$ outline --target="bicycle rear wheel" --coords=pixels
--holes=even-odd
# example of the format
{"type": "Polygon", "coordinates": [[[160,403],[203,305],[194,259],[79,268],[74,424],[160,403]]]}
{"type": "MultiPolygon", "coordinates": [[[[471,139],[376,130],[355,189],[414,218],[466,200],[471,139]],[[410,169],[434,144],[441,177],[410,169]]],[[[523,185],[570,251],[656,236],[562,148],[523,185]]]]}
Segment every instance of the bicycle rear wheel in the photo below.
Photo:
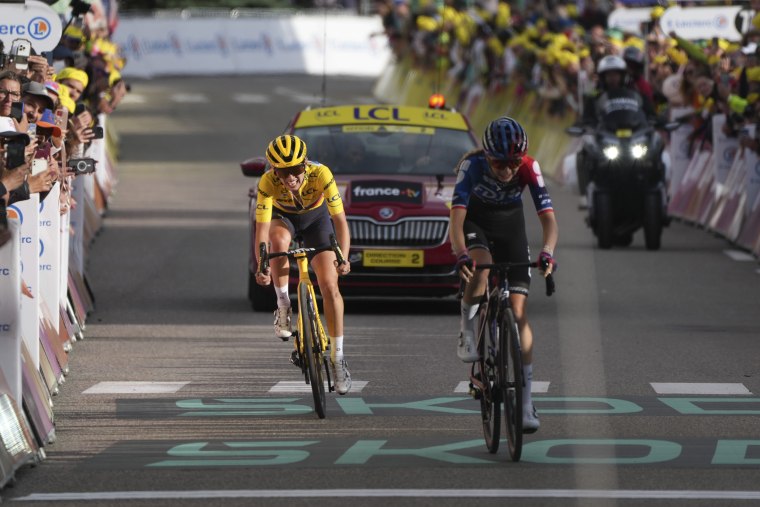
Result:
{"type": "Polygon", "coordinates": [[[499,353],[501,370],[504,372],[503,395],[506,429],[509,452],[511,459],[516,462],[520,460],[522,450],[523,436],[522,422],[523,416],[523,382],[521,352],[519,340],[519,333],[514,316],[511,308],[505,308],[500,323],[500,349],[499,353]]]}
{"type": "Polygon", "coordinates": [[[479,321],[479,346],[480,359],[476,364],[476,369],[483,387],[480,398],[481,412],[485,443],[490,453],[496,453],[499,447],[500,439],[501,415],[501,404],[502,392],[498,369],[495,364],[499,329],[494,318],[495,305],[491,305],[490,310],[485,298],[481,303],[479,321]]]}
{"type": "Polygon", "coordinates": [[[311,387],[313,397],[315,412],[321,420],[326,417],[326,401],[322,369],[321,353],[317,342],[318,338],[316,320],[316,314],[314,310],[314,303],[307,285],[299,284],[299,310],[303,325],[303,335],[302,337],[304,349],[304,357],[311,387]]]}

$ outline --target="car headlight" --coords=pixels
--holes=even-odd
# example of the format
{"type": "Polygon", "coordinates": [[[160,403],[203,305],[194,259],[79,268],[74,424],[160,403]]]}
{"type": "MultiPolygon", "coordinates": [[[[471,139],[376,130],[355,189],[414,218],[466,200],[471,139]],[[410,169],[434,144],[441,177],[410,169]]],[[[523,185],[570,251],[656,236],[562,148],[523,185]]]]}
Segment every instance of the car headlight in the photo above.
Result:
{"type": "Polygon", "coordinates": [[[617,146],[611,145],[613,146],[608,146],[603,149],[603,152],[606,157],[610,160],[615,160],[619,155],[620,154],[619,149],[617,146]]]}
{"type": "Polygon", "coordinates": [[[645,156],[647,152],[647,146],[644,144],[636,144],[632,146],[631,150],[631,154],[634,159],[639,159],[645,156]]]}

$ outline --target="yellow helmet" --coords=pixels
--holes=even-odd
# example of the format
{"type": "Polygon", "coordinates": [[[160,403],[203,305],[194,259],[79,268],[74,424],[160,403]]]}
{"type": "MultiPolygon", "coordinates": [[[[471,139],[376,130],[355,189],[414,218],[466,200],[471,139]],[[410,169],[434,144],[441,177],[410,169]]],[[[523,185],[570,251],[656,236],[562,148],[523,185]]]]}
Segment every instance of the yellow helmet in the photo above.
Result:
{"type": "Polygon", "coordinates": [[[305,144],[299,137],[292,135],[281,135],[273,140],[268,146],[266,153],[266,157],[271,166],[278,169],[298,166],[305,161],[307,149],[305,144]]]}

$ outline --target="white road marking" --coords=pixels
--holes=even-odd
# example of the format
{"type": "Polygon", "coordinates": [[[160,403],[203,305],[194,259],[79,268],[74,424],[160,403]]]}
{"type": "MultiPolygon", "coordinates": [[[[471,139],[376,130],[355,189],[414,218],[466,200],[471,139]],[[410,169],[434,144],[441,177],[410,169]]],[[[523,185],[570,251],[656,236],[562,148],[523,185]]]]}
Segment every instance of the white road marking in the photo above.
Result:
{"type": "Polygon", "coordinates": [[[743,262],[756,261],[755,257],[751,254],[740,250],[724,250],[724,254],[725,254],[730,258],[735,261],[743,262]]]}
{"type": "MultiPolygon", "coordinates": [[[[547,393],[549,388],[550,382],[548,381],[533,381],[531,387],[531,393],[547,393]]],[[[469,381],[460,381],[453,392],[457,393],[469,393],[469,381]]]]}
{"type": "Polygon", "coordinates": [[[130,491],[50,493],[38,493],[16,498],[15,501],[81,501],[98,500],[102,501],[127,500],[190,499],[250,498],[362,498],[379,497],[396,498],[400,497],[417,498],[437,497],[442,498],[526,498],[627,499],[709,500],[760,500],[760,491],[674,490],[603,490],[587,489],[583,490],[569,489],[313,489],[311,490],[209,490],[187,491],[130,491]]]}
{"type": "MultiPolygon", "coordinates": [[[[305,383],[305,381],[280,381],[271,388],[267,393],[311,393],[311,386],[305,383]]],[[[353,394],[356,393],[360,393],[368,383],[367,381],[352,380],[352,385],[349,393],[353,394]]],[[[325,389],[327,389],[327,385],[325,381],[325,389]]]]}
{"type": "Polygon", "coordinates": [[[159,382],[143,381],[121,382],[105,381],[107,382],[101,382],[83,391],[83,394],[158,394],[175,393],[190,382],[159,382]]]}
{"type": "Polygon", "coordinates": [[[649,383],[657,394],[682,394],[705,395],[750,395],[752,394],[742,383],[649,383]]]}
{"type": "Polygon", "coordinates": [[[205,103],[209,101],[206,95],[198,93],[178,93],[170,96],[170,98],[173,102],[186,103],[205,103]]]}
{"type": "Polygon", "coordinates": [[[235,94],[232,99],[236,102],[247,104],[262,104],[270,102],[271,100],[269,96],[262,94],[235,94]]]}

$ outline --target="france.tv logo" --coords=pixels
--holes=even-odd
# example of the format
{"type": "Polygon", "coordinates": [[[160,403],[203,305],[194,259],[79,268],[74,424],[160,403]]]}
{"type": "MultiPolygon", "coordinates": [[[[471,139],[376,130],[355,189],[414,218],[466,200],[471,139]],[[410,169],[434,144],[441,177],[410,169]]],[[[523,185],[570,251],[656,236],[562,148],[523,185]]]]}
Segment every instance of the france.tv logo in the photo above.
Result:
{"type": "Polygon", "coordinates": [[[41,40],[47,38],[51,33],[52,26],[50,22],[46,19],[42,17],[34,17],[29,23],[27,27],[27,34],[36,40],[41,40]]]}

